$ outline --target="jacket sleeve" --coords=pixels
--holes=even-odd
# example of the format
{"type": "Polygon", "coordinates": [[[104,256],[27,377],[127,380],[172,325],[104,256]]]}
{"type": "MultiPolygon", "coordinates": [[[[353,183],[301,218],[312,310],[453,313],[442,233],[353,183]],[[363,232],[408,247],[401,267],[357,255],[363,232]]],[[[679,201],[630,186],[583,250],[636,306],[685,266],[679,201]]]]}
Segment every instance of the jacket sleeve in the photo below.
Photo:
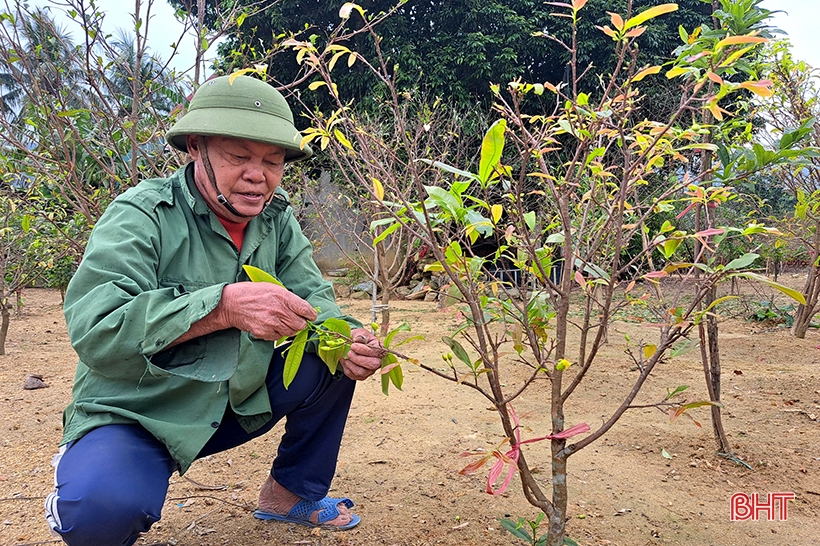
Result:
{"type": "Polygon", "coordinates": [[[344,320],[350,324],[352,328],[361,327],[362,323],[356,319],[343,313],[337,305],[332,283],[325,280],[313,259],[313,250],[309,240],[303,233],[290,208],[286,208],[277,221],[281,222],[277,266],[277,275],[279,279],[287,288],[307,301],[314,307],[320,309],[316,323],[320,323],[325,320],[332,317],[344,320]]]}
{"type": "Polygon", "coordinates": [[[159,221],[153,211],[132,200],[115,200],[108,208],[96,226],[89,240],[83,259],[67,289],[64,309],[70,340],[82,363],[105,377],[139,377],[149,368],[151,356],[161,351],[217,306],[224,284],[216,284],[188,292],[176,286],[160,286],[157,273],[160,249],[159,221]]]}

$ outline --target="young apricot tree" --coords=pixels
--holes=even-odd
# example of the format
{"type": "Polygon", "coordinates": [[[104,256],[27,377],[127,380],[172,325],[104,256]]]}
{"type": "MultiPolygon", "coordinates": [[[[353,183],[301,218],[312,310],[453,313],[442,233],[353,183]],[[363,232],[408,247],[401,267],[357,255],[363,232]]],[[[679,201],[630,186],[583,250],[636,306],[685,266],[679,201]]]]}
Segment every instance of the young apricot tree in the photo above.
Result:
{"type": "MultiPolygon", "coordinates": [[[[498,413],[505,438],[494,451],[480,454],[463,472],[472,472],[494,460],[486,490],[493,494],[505,489],[518,469],[525,497],[547,517],[547,533],[538,543],[554,546],[564,543],[568,506],[567,475],[569,458],[607,433],[629,409],[640,407],[635,400],[660,364],[698,343],[693,334],[725,298],[703,305],[718,283],[734,276],[756,278],[799,299],[800,295],[747,271],[758,256],[751,252],[723,264],[712,258],[717,247],[734,237],[750,237],[774,232],[762,224],[724,226],[713,223],[689,230],[678,221],[693,206],[708,210],[732,197],[731,176],[711,184],[712,168],[700,169],[698,154],[719,149],[710,136],[717,126],[697,123],[694,113],[707,110],[719,121],[730,114],[718,103],[740,89],[767,94],[769,82],[721,80],[718,88],[711,87],[717,76],[712,67],[731,68],[767,39],[752,33],[740,35],[721,19],[713,29],[681,29],[684,43],[701,47],[698,54],[682,55],[663,66],[636,66],[637,44],[649,21],[677,9],[675,4],[658,5],[636,14],[611,14],[611,24],[600,29],[614,40],[616,62],[610,74],[600,74],[598,88],[583,89],[580,82],[587,68],[577,66],[576,26],[586,0],[575,0],[570,4],[557,4],[573,29],[571,42],[565,44],[571,58],[568,81],[559,84],[512,82],[506,89],[494,84],[497,120],[483,138],[477,169],[464,168],[435,158],[413,157],[422,167],[407,180],[383,179],[363,169],[359,183],[388,216],[374,221],[374,227],[406,231],[429,247],[437,261],[432,265],[449,279],[448,298],[466,318],[465,325],[441,338],[448,348],[445,371],[424,362],[420,366],[450,381],[470,387],[489,400],[498,413]],[[636,374],[596,430],[572,417],[570,401],[595,364],[617,310],[640,305],[654,316],[654,332],[645,339],[626,341],[636,374]],[[680,82],[680,107],[666,119],[648,120],[641,104],[643,79],[662,76],[680,82]],[[537,438],[522,438],[523,422],[514,408],[542,376],[549,382],[546,402],[535,411],[549,412],[551,429],[537,438]],[[550,441],[551,491],[545,491],[536,480],[525,454],[535,442],[550,441]],[[495,251],[480,254],[473,251],[478,242],[491,242],[495,251]],[[494,485],[506,469],[506,476],[498,490],[494,485]],[[683,260],[683,248],[697,249],[683,260]],[[524,372],[526,380],[511,380],[524,372]]],[[[340,108],[335,125],[311,128],[306,139],[320,138],[355,162],[372,141],[347,109],[340,108]]],[[[339,94],[331,73],[336,61],[367,62],[356,53],[333,41],[321,52],[308,42],[292,43],[298,58],[324,78],[314,88],[339,94]]],[[[685,387],[667,388],[653,406],[669,411],[672,419],[713,401],[678,401],[685,387]]],[[[391,65],[382,55],[368,66],[387,89],[391,89],[391,65]]],[[[378,46],[378,38],[362,8],[347,3],[341,12],[345,19],[357,10],[378,46]]]]}

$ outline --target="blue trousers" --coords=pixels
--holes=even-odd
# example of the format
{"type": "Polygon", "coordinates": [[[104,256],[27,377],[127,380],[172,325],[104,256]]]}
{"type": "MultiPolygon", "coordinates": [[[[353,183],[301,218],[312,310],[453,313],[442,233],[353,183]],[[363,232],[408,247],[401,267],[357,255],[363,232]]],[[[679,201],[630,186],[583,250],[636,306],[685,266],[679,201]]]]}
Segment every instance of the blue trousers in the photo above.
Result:
{"type": "MultiPolygon", "coordinates": [[[[46,513],[49,524],[69,546],[130,546],[159,519],[167,494],[170,476],[178,468],[164,444],[139,425],[107,425],[93,430],[64,449],[55,470],[55,491],[46,500],[46,513]]],[[[282,379],[283,359],[278,351],[270,367],[266,381],[274,416],[264,427],[249,434],[241,427],[229,406],[218,429],[199,454],[199,458],[235,447],[266,433],[282,418],[286,418],[285,430],[270,472],[276,481],[300,497],[310,500],[321,500],[327,493],[334,475],[342,436],[356,383],[346,377],[334,379],[323,362],[315,355],[306,353],[295,379],[285,391],[282,379]]]]}

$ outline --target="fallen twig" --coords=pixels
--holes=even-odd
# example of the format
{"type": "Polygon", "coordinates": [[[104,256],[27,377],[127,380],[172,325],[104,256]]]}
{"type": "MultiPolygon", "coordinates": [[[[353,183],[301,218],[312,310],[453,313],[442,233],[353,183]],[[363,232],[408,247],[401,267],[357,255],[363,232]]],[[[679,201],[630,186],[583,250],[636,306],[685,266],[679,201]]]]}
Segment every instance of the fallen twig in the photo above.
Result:
{"type": "Polygon", "coordinates": [[[226,490],[228,487],[228,485],[224,485],[214,486],[203,484],[194,480],[186,475],[187,476],[181,476],[185,479],[196,486],[197,488],[205,490],[226,490]]]}

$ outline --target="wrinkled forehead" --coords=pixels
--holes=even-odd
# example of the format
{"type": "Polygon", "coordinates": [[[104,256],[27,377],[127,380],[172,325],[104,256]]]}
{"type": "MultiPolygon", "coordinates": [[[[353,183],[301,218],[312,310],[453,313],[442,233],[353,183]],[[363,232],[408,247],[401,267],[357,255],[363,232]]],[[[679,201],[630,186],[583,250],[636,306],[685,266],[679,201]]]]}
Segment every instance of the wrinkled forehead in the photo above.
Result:
{"type": "Polygon", "coordinates": [[[264,142],[255,141],[247,139],[215,135],[209,136],[204,136],[198,135],[197,137],[211,146],[215,146],[230,153],[245,152],[262,157],[267,157],[271,156],[279,158],[284,158],[286,154],[285,148],[277,145],[264,142]]]}

